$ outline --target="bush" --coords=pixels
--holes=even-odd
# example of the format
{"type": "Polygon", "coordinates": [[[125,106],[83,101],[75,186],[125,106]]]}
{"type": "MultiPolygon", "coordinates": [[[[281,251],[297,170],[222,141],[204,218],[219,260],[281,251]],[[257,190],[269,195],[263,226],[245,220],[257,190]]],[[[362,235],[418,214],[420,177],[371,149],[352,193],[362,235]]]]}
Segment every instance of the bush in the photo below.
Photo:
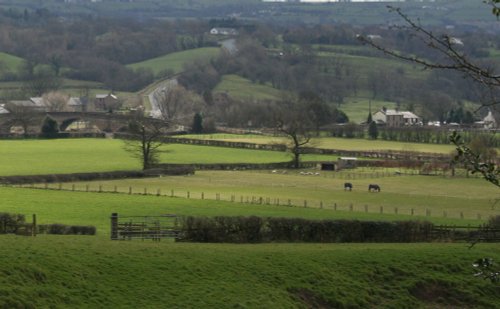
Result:
{"type": "Polygon", "coordinates": [[[21,214],[1,213],[0,214],[0,234],[12,233],[16,233],[19,227],[25,223],[25,216],[21,214]]]}
{"type": "Polygon", "coordinates": [[[337,242],[417,242],[430,240],[430,235],[433,225],[428,222],[409,221],[395,222],[379,222],[351,220],[310,220],[298,218],[270,218],[248,217],[216,217],[212,218],[202,217],[186,217],[181,220],[181,225],[183,240],[198,242],[223,242],[246,243],[269,242],[322,242],[326,243],[337,242]]]}
{"type": "Polygon", "coordinates": [[[41,234],[69,235],[96,235],[96,228],[93,226],[73,226],[62,224],[47,224],[45,225],[38,225],[38,233],[41,234]]]}
{"type": "Polygon", "coordinates": [[[497,216],[491,216],[489,220],[488,221],[487,226],[491,228],[500,229],[500,215],[495,215],[497,216]]]}

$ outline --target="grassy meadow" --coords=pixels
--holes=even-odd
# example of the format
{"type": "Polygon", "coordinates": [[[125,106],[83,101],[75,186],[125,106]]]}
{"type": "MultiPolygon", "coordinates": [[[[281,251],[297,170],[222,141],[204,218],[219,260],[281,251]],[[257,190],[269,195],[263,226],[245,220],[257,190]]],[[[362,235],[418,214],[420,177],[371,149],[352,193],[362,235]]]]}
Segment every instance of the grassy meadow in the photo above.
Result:
{"type": "MultiPolygon", "coordinates": [[[[329,137],[313,138],[309,146],[320,148],[359,151],[378,151],[382,150],[403,151],[414,151],[428,153],[434,153],[447,154],[451,153],[455,148],[451,145],[416,143],[407,143],[392,141],[361,139],[355,139],[329,137]]],[[[281,144],[286,143],[286,139],[281,137],[258,135],[216,134],[203,134],[199,135],[185,135],[182,137],[190,138],[219,140],[265,144],[281,144]]]]}
{"type": "MultiPolygon", "coordinates": [[[[500,294],[497,285],[473,276],[472,261],[484,257],[500,260],[500,247],[496,244],[478,244],[471,250],[466,243],[385,244],[314,244],[292,243],[250,244],[204,244],[163,241],[110,241],[110,214],[116,212],[123,216],[155,216],[165,214],[185,216],[251,216],[317,219],[346,219],[395,221],[406,220],[428,220],[436,224],[480,225],[491,215],[499,213],[498,206],[492,207],[498,190],[478,179],[413,176],[377,176],[378,169],[359,169],[355,174],[350,171],[305,176],[296,171],[274,173],[270,171],[197,171],[195,175],[113,181],[69,183],[58,190],[58,184],[50,185],[51,190],[0,186],[0,212],[19,213],[27,215],[36,214],[38,224],[62,223],[72,225],[94,225],[98,231],[96,236],[71,236],[39,235],[35,237],[0,235],[0,263],[0,308],[367,308],[500,308],[500,294]],[[253,197],[271,197],[270,205],[245,202],[253,197]],[[366,185],[375,182],[382,186],[382,193],[367,193],[366,185]],[[91,191],[116,189],[123,193],[72,192],[73,184],[75,189],[85,191],[88,184],[91,191]],[[355,191],[345,192],[342,186],[345,181],[353,182],[355,191]],[[286,199],[293,199],[294,207],[285,207],[286,199]],[[432,216],[423,216],[423,209],[432,209],[432,216]],[[280,199],[281,206],[273,205],[276,198],[280,199]],[[353,211],[349,211],[347,203],[355,205],[353,211]],[[407,210],[411,208],[416,210],[412,217],[407,210]],[[230,194],[236,197],[234,202],[228,201],[230,194]],[[464,213],[464,220],[458,217],[457,212],[464,213]],[[308,200],[308,207],[303,207],[303,199],[308,200]],[[130,186],[134,188],[133,194],[127,194],[130,186]],[[318,202],[325,202],[322,209],[318,207],[318,202]],[[173,189],[177,197],[168,196],[173,189]],[[380,206],[384,207],[383,215],[378,211],[380,206]],[[154,196],[159,188],[162,196],[154,196]],[[369,211],[365,213],[364,205],[369,205],[369,211]],[[339,203],[336,211],[331,204],[339,203]],[[221,201],[214,198],[219,193],[221,201]]],[[[62,139],[58,140],[0,140],[0,175],[44,174],[139,169],[140,163],[124,151],[122,141],[106,139],[62,139]]],[[[161,161],[174,163],[275,162],[290,160],[287,153],[201,146],[169,144],[165,146],[161,161]]],[[[334,145],[346,141],[345,147],[374,147],[367,141],[321,139],[318,145],[334,145]]],[[[303,156],[307,160],[336,160],[330,156],[303,156]]],[[[260,137],[227,136],[253,142],[260,137]]]]}
{"type": "MultiPolygon", "coordinates": [[[[72,183],[63,184],[61,189],[83,191],[100,191],[128,193],[131,187],[133,193],[159,194],[194,199],[233,201],[237,203],[262,203],[276,204],[279,199],[280,205],[292,205],[296,207],[320,208],[329,210],[350,211],[351,204],[355,213],[368,212],[376,217],[382,211],[387,214],[399,214],[411,219],[412,210],[414,217],[425,218],[428,209],[431,217],[446,218],[459,225],[470,220],[480,223],[478,218],[487,219],[491,216],[500,214],[500,206],[495,204],[499,190],[493,186],[485,186],[483,179],[447,178],[439,176],[413,176],[409,175],[397,176],[375,170],[363,173],[355,171],[342,173],[334,172],[322,172],[318,175],[302,175],[297,171],[290,171],[286,174],[263,171],[197,171],[193,176],[183,176],[72,183]],[[381,194],[369,193],[367,189],[370,183],[380,184],[382,190],[381,194]],[[351,182],[354,187],[352,192],[344,191],[343,182],[351,182]]],[[[50,188],[59,189],[59,184],[51,184],[50,188]]],[[[44,188],[43,184],[37,187],[44,188]]]]}
{"type": "Polygon", "coordinates": [[[220,53],[220,48],[216,47],[203,47],[205,48],[200,48],[188,50],[167,54],[167,55],[128,65],[129,68],[134,69],[151,69],[155,75],[167,70],[171,70],[175,73],[179,73],[182,71],[185,64],[191,62],[204,59],[207,60],[211,58],[216,57],[220,53]]]}
{"type": "MultiPolygon", "coordinates": [[[[123,149],[124,143],[120,140],[98,139],[60,139],[56,140],[0,140],[0,175],[26,175],[64,173],[111,171],[119,170],[136,170],[141,168],[140,162],[123,149]]],[[[163,147],[160,161],[168,163],[265,163],[290,161],[291,157],[287,153],[281,152],[200,146],[174,144],[168,144],[163,147]]],[[[310,161],[337,160],[333,156],[308,155],[303,158],[310,161]]]]}

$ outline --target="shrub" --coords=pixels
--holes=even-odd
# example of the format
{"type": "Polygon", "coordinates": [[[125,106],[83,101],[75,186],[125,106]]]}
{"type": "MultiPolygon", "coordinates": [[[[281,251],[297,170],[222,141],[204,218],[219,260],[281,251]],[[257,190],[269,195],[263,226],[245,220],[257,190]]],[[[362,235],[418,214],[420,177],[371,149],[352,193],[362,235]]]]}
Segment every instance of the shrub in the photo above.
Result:
{"type": "Polygon", "coordinates": [[[499,228],[500,230],[500,215],[495,215],[497,216],[491,216],[487,223],[488,227],[493,228],[499,228]]]}
{"type": "Polygon", "coordinates": [[[96,235],[96,228],[93,226],[73,226],[62,224],[47,224],[45,225],[38,225],[38,233],[41,234],[69,235],[96,235]]]}
{"type": "Polygon", "coordinates": [[[351,220],[310,220],[298,218],[270,218],[248,217],[216,217],[212,218],[202,217],[185,217],[181,221],[183,240],[198,242],[226,242],[245,243],[268,242],[413,242],[430,240],[430,235],[433,225],[428,222],[409,221],[395,222],[379,222],[351,220]]]}
{"type": "Polygon", "coordinates": [[[25,216],[21,214],[1,213],[0,214],[0,234],[12,233],[16,233],[17,229],[22,225],[25,223],[25,216]]]}

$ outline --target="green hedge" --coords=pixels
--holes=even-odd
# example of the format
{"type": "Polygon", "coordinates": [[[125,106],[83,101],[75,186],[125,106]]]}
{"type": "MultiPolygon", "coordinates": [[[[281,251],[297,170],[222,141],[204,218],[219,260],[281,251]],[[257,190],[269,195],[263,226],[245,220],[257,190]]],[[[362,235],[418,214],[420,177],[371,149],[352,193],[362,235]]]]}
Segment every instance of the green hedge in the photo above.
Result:
{"type": "Polygon", "coordinates": [[[116,179],[134,178],[153,177],[160,175],[181,175],[194,174],[194,168],[186,166],[181,167],[161,168],[157,168],[149,170],[137,171],[124,171],[102,172],[82,173],[60,174],[14,176],[6,176],[0,177],[0,183],[9,184],[22,184],[45,183],[72,182],[77,181],[109,180],[116,179]]]}
{"type": "MultiPolygon", "coordinates": [[[[31,235],[31,232],[33,225],[25,222],[25,216],[21,214],[4,213],[0,213],[0,234],[20,234],[31,235]]],[[[93,226],[81,226],[58,224],[47,224],[43,225],[37,225],[37,234],[47,234],[70,235],[96,235],[96,228],[93,226]]]]}
{"type": "Polygon", "coordinates": [[[222,242],[237,243],[284,242],[317,242],[322,243],[345,242],[419,242],[432,240],[431,233],[433,226],[430,222],[408,221],[390,222],[347,220],[311,220],[296,218],[262,218],[253,216],[249,217],[223,217],[185,217],[181,219],[181,240],[185,241],[218,243],[222,242]]]}

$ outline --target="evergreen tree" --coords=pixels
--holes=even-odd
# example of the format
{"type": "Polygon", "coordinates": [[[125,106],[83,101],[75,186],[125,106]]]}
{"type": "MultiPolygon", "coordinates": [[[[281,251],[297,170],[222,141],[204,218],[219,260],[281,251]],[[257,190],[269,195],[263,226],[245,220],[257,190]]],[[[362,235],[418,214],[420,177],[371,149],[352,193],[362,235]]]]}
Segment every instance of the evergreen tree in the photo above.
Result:
{"type": "Polygon", "coordinates": [[[192,133],[197,134],[203,133],[203,119],[201,114],[200,113],[196,113],[193,118],[192,131],[192,133]]]}
{"type": "Polygon", "coordinates": [[[377,139],[378,135],[378,129],[376,124],[377,123],[373,121],[369,123],[368,134],[371,139],[377,139]]]}
{"type": "Polygon", "coordinates": [[[371,124],[373,120],[372,119],[372,115],[373,114],[369,113],[367,119],[367,124],[371,124]]]}
{"type": "Polygon", "coordinates": [[[44,119],[41,129],[42,135],[45,137],[56,137],[59,131],[57,121],[52,118],[48,116],[44,119]]]}

